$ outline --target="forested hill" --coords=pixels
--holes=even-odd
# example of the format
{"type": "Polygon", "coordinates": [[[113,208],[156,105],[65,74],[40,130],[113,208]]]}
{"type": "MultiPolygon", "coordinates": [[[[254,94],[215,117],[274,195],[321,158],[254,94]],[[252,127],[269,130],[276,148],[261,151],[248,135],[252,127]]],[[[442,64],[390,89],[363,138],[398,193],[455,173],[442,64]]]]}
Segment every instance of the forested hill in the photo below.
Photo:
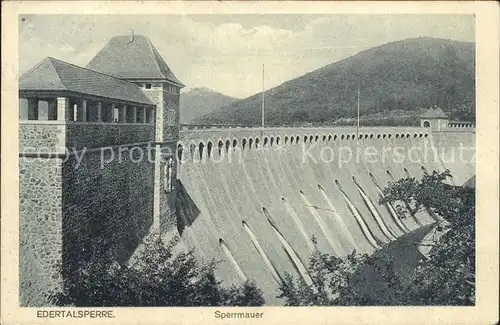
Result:
{"type": "MultiPolygon", "coordinates": [[[[298,123],[330,123],[341,118],[355,117],[356,113],[358,86],[361,93],[361,115],[368,116],[389,117],[397,112],[406,111],[410,114],[417,114],[418,109],[438,105],[446,112],[452,112],[451,118],[471,119],[474,113],[475,61],[475,43],[464,42],[424,37],[388,43],[359,53],[353,56],[321,68],[271,89],[265,92],[266,120],[267,125],[284,125],[298,123]]],[[[259,124],[261,117],[261,93],[238,101],[194,120],[198,123],[245,124],[259,124]]]]}
{"type": "Polygon", "coordinates": [[[214,111],[237,100],[237,99],[211,90],[203,87],[201,88],[195,88],[187,92],[181,94],[180,107],[180,114],[181,123],[189,123],[194,119],[200,116],[214,111]]]}

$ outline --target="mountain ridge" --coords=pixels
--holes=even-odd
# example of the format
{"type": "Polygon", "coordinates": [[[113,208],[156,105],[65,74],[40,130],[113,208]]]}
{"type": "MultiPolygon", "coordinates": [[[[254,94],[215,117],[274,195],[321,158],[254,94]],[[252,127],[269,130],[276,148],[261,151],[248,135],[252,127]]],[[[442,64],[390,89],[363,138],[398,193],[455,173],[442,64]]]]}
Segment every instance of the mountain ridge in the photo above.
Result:
{"type": "MultiPolygon", "coordinates": [[[[311,123],[315,124],[332,123],[343,118],[353,118],[356,112],[357,89],[361,89],[360,106],[361,115],[366,116],[383,112],[387,118],[393,110],[416,112],[423,108],[438,105],[454,119],[474,119],[475,78],[474,73],[475,43],[428,37],[420,37],[386,43],[360,52],[352,56],[324,66],[294,79],[289,80],[265,92],[266,114],[266,125],[283,125],[299,123],[311,123]]],[[[236,101],[194,120],[195,123],[220,124],[260,124],[261,92],[247,98],[236,101]]]]}
{"type": "Polygon", "coordinates": [[[196,87],[188,91],[180,94],[180,119],[181,123],[190,123],[195,119],[205,114],[210,113],[235,101],[238,99],[212,90],[206,87],[196,87]]]}

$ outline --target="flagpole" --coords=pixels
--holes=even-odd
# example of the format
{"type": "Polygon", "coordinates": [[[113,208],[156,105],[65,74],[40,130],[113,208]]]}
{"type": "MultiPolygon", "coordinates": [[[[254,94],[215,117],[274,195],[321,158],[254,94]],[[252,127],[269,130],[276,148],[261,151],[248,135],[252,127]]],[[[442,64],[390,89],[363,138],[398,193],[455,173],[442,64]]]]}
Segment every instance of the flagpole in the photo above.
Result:
{"type": "Polygon", "coordinates": [[[265,122],[264,114],[265,105],[264,88],[264,63],[262,66],[262,102],[261,123],[261,127],[264,128],[265,122]]]}
{"type": "Polygon", "coordinates": [[[360,110],[360,90],[358,87],[357,98],[357,137],[359,143],[359,128],[360,110]]]}

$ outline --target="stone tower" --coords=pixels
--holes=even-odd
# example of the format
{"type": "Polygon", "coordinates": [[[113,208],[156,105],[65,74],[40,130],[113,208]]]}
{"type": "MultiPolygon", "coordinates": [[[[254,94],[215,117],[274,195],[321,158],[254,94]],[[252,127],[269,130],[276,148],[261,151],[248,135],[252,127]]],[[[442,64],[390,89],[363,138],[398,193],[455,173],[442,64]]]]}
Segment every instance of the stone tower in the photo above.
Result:
{"type": "Polygon", "coordinates": [[[175,156],[176,146],[179,136],[180,122],[179,118],[180,96],[180,89],[184,86],[175,76],[147,36],[133,35],[123,36],[114,36],[108,43],[88,64],[88,68],[137,84],[146,95],[157,106],[155,119],[156,127],[155,133],[156,155],[155,181],[154,206],[154,227],[168,228],[175,223],[176,173],[175,156]]]}

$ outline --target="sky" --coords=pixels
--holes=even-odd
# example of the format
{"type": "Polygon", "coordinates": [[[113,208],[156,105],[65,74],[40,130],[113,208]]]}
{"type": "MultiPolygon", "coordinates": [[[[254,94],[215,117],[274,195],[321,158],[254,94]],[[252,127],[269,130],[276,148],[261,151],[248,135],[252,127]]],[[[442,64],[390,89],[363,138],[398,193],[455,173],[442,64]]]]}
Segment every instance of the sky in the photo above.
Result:
{"type": "Polygon", "coordinates": [[[265,64],[264,88],[269,89],[289,80],[372,47],[398,40],[424,36],[474,42],[475,38],[474,17],[470,15],[354,15],[350,14],[314,15],[217,15],[208,15],[59,15],[27,15],[19,17],[19,66],[20,75],[48,56],[84,67],[96,53],[115,35],[139,34],[148,36],[174,73],[186,86],[183,91],[198,87],[205,87],[233,97],[246,98],[262,90],[262,65],[265,64]]]}

